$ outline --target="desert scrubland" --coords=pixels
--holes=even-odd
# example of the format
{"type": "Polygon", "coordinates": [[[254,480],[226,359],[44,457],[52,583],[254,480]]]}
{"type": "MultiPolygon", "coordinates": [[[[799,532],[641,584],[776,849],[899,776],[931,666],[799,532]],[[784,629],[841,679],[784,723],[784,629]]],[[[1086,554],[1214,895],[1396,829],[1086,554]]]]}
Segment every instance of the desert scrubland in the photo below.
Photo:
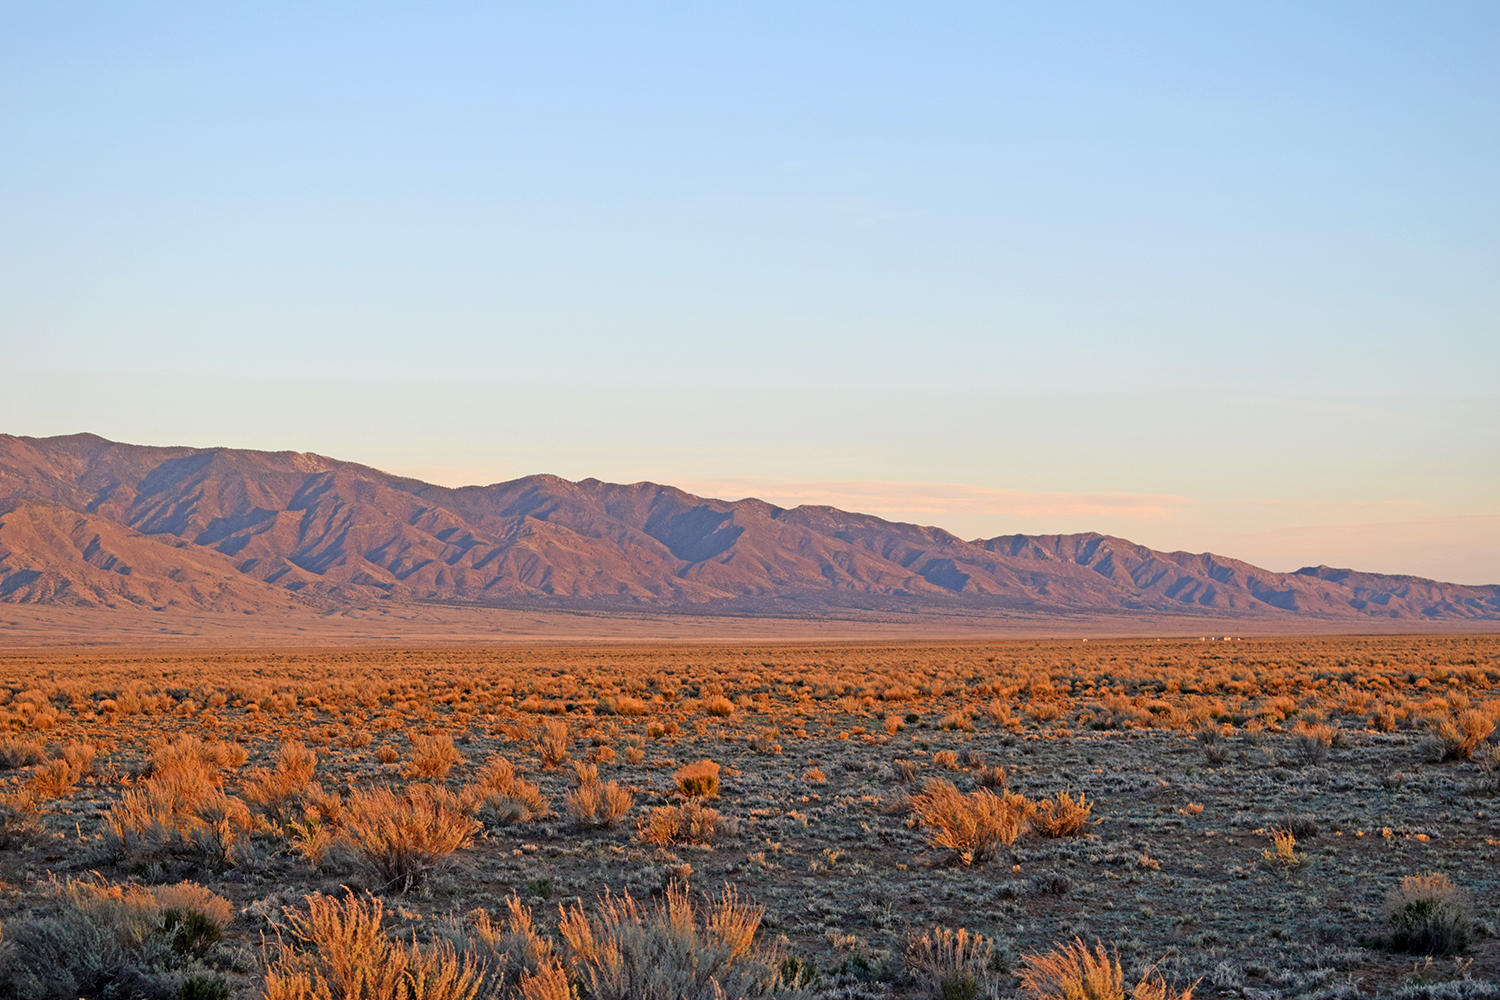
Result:
{"type": "Polygon", "coordinates": [[[31,649],[0,656],[0,997],[526,997],[1218,997],[1491,996],[1500,992],[1500,637],[1199,638],[1118,641],[291,649],[31,649]]]}

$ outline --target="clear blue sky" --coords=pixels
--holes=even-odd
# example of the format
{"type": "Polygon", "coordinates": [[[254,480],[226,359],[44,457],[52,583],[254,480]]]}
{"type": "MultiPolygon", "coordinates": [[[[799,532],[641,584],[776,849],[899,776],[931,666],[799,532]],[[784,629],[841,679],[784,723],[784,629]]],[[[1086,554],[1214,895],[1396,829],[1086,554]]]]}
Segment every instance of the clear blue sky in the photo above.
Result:
{"type": "Polygon", "coordinates": [[[313,450],[448,482],[494,481],[532,472],[671,482],[723,495],[833,502],[979,534],[1106,529],[1156,546],[1222,551],[1281,569],[1321,562],[1500,583],[1500,3],[534,5],[12,4],[0,29],[0,431],[37,435],[87,430],[125,441],[313,450]]]}

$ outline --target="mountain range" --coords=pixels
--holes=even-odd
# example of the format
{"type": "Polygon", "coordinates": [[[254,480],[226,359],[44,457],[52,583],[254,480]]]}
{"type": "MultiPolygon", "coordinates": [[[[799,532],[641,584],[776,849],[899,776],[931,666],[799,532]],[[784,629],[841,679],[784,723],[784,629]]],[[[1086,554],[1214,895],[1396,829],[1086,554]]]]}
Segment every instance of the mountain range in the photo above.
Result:
{"type": "Polygon", "coordinates": [[[0,602],[95,607],[250,612],[400,603],[816,615],[852,610],[956,610],[1056,613],[1199,613],[1225,619],[1500,621],[1500,586],[1470,586],[1318,566],[1280,574],[1216,554],[1159,551],[1102,534],[1008,535],[967,541],[948,532],[823,506],[780,507],[755,499],[717,501],[654,483],[619,484],[536,475],[494,485],[447,488],[312,454],[129,445],[82,434],[44,439],[0,435],[0,602]]]}

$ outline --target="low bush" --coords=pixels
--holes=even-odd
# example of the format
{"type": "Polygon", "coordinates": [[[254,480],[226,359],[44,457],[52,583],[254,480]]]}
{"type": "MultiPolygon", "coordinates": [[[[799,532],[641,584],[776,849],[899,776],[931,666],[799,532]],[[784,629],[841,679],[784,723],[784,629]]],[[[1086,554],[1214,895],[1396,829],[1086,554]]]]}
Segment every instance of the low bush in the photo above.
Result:
{"type": "Polygon", "coordinates": [[[223,741],[204,741],[194,736],[186,735],[173,739],[163,737],[153,740],[149,749],[147,774],[152,776],[173,770],[202,768],[213,773],[241,767],[248,758],[248,751],[240,744],[223,741]]]}
{"type": "Polygon", "coordinates": [[[1294,730],[1294,746],[1299,760],[1305,764],[1320,764],[1326,762],[1336,731],[1327,724],[1315,724],[1299,723],[1294,730]]]}
{"type": "Polygon", "coordinates": [[[595,776],[582,777],[576,788],[567,795],[566,806],[568,816],[574,824],[580,826],[606,828],[611,827],[628,812],[634,803],[634,795],[615,781],[602,782],[595,776]]]}
{"type": "Polygon", "coordinates": [[[1446,875],[1435,873],[1427,875],[1407,876],[1386,897],[1385,910],[1390,926],[1389,946],[1391,950],[1423,955],[1447,955],[1462,951],[1467,947],[1472,928],[1472,921],[1466,897],[1446,875]]]}
{"type": "Polygon", "coordinates": [[[257,768],[248,773],[242,789],[243,796],[256,810],[280,821],[290,818],[294,808],[306,791],[313,778],[317,759],[316,754],[299,742],[292,741],[282,744],[278,752],[276,764],[272,769],[257,768]]]}
{"type": "Polygon", "coordinates": [[[1479,709],[1466,709],[1455,714],[1438,716],[1429,721],[1431,735],[1440,761],[1466,760],[1471,758],[1478,747],[1496,731],[1496,721],[1492,715],[1479,709]]]}
{"type": "Polygon", "coordinates": [[[979,768],[975,775],[976,784],[980,787],[998,791],[1004,790],[1008,784],[1008,774],[1004,766],[997,765],[987,765],[979,768]]]}
{"type": "Polygon", "coordinates": [[[27,787],[34,798],[38,800],[61,798],[71,793],[82,775],[65,759],[59,758],[50,761],[38,768],[32,775],[27,787]]]}
{"type": "Polygon", "coordinates": [[[1480,767],[1480,779],[1477,790],[1481,792],[1492,794],[1500,793],[1500,744],[1489,744],[1475,754],[1474,758],[1480,767]]]}
{"type": "Polygon", "coordinates": [[[691,797],[713,797],[718,793],[721,768],[719,764],[710,760],[703,760],[679,768],[673,775],[677,789],[681,794],[691,797]]]}
{"type": "Polygon", "coordinates": [[[466,924],[449,923],[449,934],[460,950],[472,958],[483,975],[485,992],[491,996],[518,997],[522,1000],[572,1000],[571,986],[561,966],[552,940],[537,932],[530,909],[513,895],[506,900],[506,913],[503,922],[495,922],[482,910],[473,912],[466,924]]]}
{"type": "Polygon", "coordinates": [[[201,987],[229,991],[226,983],[199,963],[213,953],[233,915],[229,902],[193,882],[148,888],[92,881],[68,883],[54,887],[48,904],[6,923],[4,940],[0,942],[0,996],[42,1000],[73,1000],[78,997],[136,997],[158,1000],[180,997],[187,982],[198,981],[201,987]]]}
{"type": "Polygon", "coordinates": [[[46,755],[45,747],[41,743],[17,737],[8,737],[0,740],[0,770],[12,770],[37,764],[44,760],[46,755]]]}
{"type": "Polygon", "coordinates": [[[641,699],[629,696],[607,696],[600,701],[597,710],[600,714],[615,714],[623,716],[642,716],[648,713],[649,707],[647,703],[641,699]]]}
{"type": "Polygon", "coordinates": [[[566,723],[560,720],[550,720],[537,731],[536,742],[538,757],[543,766],[550,769],[559,766],[568,759],[568,750],[569,738],[566,723]]]}
{"type": "Polygon", "coordinates": [[[243,801],[224,792],[218,775],[199,756],[179,755],[153,766],[153,776],[136,788],[127,791],[105,817],[103,845],[110,853],[142,863],[177,855],[192,855],[213,869],[225,868],[238,858],[252,824],[250,811],[243,801]]]}
{"type": "Polygon", "coordinates": [[[15,849],[31,843],[43,833],[37,812],[36,803],[28,792],[0,794],[0,850],[15,849]]]}

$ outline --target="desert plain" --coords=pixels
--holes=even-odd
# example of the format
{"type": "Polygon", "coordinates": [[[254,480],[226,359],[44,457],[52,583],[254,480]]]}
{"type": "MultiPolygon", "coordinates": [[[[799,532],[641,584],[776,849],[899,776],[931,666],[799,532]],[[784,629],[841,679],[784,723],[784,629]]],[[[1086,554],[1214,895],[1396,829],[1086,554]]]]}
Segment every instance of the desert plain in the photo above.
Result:
{"type": "Polygon", "coordinates": [[[1153,996],[1242,997],[1495,996],[1500,978],[1500,637],[1439,635],[828,640],[804,633],[794,641],[337,644],[167,642],[9,647],[0,665],[0,997],[814,997],[1153,996]]]}

